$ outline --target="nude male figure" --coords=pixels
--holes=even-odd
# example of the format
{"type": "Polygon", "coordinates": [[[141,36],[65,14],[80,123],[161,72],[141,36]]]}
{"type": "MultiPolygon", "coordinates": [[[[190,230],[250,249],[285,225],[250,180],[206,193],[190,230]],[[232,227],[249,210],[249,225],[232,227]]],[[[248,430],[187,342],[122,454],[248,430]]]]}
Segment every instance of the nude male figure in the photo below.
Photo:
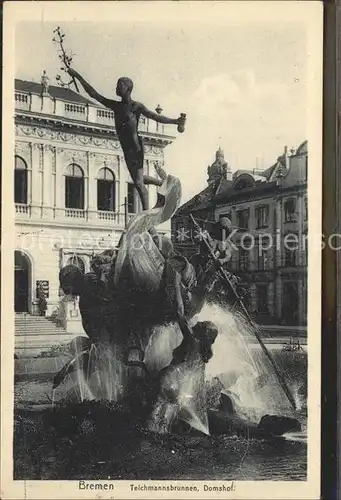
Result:
{"type": "Polygon", "coordinates": [[[121,97],[121,101],[106,98],[100,94],[77,72],[73,69],[69,68],[68,73],[79,81],[82,85],[85,91],[93,98],[114,112],[115,124],[116,129],[128,169],[141,200],[143,210],[149,209],[148,196],[148,191],[145,184],[162,185],[165,175],[160,167],[156,167],[157,173],[161,176],[161,181],[148,176],[143,176],[144,151],[142,139],[138,133],[138,125],[140,116],[142,115],[159,123],[179,125],[183,127],[185,122],[185,117],[181,116],[176,119],[169,118],[149,110],[143,104],[133,100],[130,95],[133,89],[133,81],[126,77],[121,77],[117,82],[116,91],[116,95],[121,97]]]}

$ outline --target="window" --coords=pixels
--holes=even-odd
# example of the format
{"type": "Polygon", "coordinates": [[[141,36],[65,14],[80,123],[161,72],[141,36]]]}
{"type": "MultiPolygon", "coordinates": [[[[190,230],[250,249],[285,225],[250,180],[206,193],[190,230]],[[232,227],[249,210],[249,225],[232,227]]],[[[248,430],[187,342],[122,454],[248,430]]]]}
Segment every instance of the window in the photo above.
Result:
{"type": "Polygon", "coordinates": [[[306,196],[304,199],[304,220],[307,220],[308,218],[308,200],[306,196]]]}
{"type": "Polygon", "coordinates": [[[27,204],[27,166],[24,160],[20,156],[15,156],[15,169],[14,176],[15,174],[14,185],[14,197],[15,203],[22,204],[27,204]]]}
{"type": "Polygon", "coordinates": [[[297,253],[298,247],[297,249],[298,244],[294,237],[297,235],[292,235],[293,237],[291,241],[290,238],[284,240],[284,263],[285,267],[295,267],[297,264],[297,253]]]}
{"type": "Polygon", "coordinates": [[[132,214],[137,212],[137,210],[136,189],[133,183],[128,183],[127,192],[127,196],[128,214],[132,214]]]}
{"type": "Polygon", "coordinates": [[[303,262],[306,267],[308,264],[308,238],[307,233],[304,233],[303,236],[303,255],[304,257],[303,262]]]}
{"type": "Polygon", "coordinates": [[[227,211],[229,212],[223,214],[219,214],[219,219],[224,218],[228,218],[231,222],[232,220],[232,216],[231,211],[227,211]]]}
{"type": "Polygon", "coordinates": [[[259,284],[261,285],[256,285],[256,296],[257,312],[261,314],[265,314],[268,313],[268,285],[264,284],[259,284]]]}
{"type": "Polygon", "coordinates": [[[248,229],[249,223],[249,209],[242,209],[244,210],[239,210],[237,213],[238,229],[239,229],[243,230],[248,229]]]}
{"type": "Polygon", "coordinates": [[[75,164],[71,164],[67,169],[65,179],[65,207],[73,209],[84,209],[84,175],[82,170],[79,166],[75,164]]]}
{"type": "Polygon", "coordinates": [[[110,169],[106,168],[102,168],[99,172],[97,182],[97,209],[100,211],[106,211],[115,212],[115,178],[114,174],[110,169]]]}
{"type": "Polygon", "coordinates": [[[265,270],[269,268],[269,250],[271,246],[271,242],[268,236],[261,235],[258,242],[257,243],[257,247],[256,247],[258,263],[258,270],[265,270]]]}
{"type": "Polygon", "coordinates": [[[260,246],[258,249],[258,270],[264,270],[268,269],[268,250],[262,249],[260,246]]]}
{"type": "Polygon", "coordinates": [[[256,208],[256,214],[257,228],[263,228],[268,227],[269,223],[269,205],[263,205],[265,206],[260,206],[256,208]]]}
{"type": "Polygon", "coordinates": [[[296,222],[296,200],[292,198],[285,201],[284,207],[285,217],[285,222],[296,222]]]}
{"type": "Polygon", "coordinates": [[[239,247],[239,269],[240,271],[244,271],[248,269],[249,265],[249,250],[239,247]]]}
{"type": "Polygon", "coordinates": [[[283,284],[282,307],[282,320],[284,324],[293,325],[298,323],[298,303],[299,305],[298,288],[297,283],[289,282],[283,284]]]}
{"type": "Polygon", "coordinates": [[[72,265],[77,266],[84,274],[85,272],[85,264],[82,258],[76,255],[74,255],[68,259],[67,264],[68,265],[72,265]]]}

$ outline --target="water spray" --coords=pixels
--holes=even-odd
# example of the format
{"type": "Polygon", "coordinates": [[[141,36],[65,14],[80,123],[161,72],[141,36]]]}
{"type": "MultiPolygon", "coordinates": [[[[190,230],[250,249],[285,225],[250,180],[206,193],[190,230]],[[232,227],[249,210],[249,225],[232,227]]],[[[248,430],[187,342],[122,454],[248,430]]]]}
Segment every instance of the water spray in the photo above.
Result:
{"type": "MultiPolygon", "coordinates": [[[[280,372],[277,367],[275,362],[259,334],[259,327],[254,322],[250,316],[242,300],[228,274],[221,264],[211,248],[206,238],[202,238],[208,250],[210,255],[214,261],[219,267],[221,273],[228,284],[235,298],[237,303],[243,312],[246,318],[252,327],[255,335],[265,355],[270,362],[274,371],[283,390],[292,406],[295,411],[296,409],[296,402],[285,380],[280,372]]],[[[194,218],[192,214],[189,215],[193,223],[196,228],[201,230],[200,226],[194,218]]]]}

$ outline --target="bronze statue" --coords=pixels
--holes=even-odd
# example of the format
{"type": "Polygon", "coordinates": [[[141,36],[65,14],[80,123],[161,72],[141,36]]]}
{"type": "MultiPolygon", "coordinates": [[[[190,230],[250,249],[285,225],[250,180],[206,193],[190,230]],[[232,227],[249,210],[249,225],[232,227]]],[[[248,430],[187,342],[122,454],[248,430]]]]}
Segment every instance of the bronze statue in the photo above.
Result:
{"type": "Polygon", "coordinates": [[[149,206],[146,184],[162,185],[162,181],[143,174],[144,156],[144,148],[142,139],[138,133],[138,125],[141,114],[142,115],[159,123],[178,125],[179,132],[184,129],[186,115],[182,113],[180,117],[175,119],[170,118],[149,110],[147,107],[131,98],[131,93],[133,89],[133,83],[131,79],[126,77],[122,77],[117,80],[116,91],[117,96],[121,97],[121,101],[106,98],[100,94],[76,71],[69,66],[68,72],[72,78],[77,79],[82,85],[85,91],[93,98],[114,112],[116,130],[118,135],[128,169],[141,200],[143,210],[148,210],[149,206]]]}

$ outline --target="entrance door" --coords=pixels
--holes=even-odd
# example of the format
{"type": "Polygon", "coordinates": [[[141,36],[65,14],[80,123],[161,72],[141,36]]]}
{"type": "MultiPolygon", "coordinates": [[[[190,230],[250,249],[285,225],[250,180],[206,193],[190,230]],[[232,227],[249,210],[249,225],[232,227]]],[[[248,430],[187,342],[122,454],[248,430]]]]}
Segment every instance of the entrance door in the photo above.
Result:
{"type": "Polygon", "coordinates": [[[28,312],[28,270],[20,269],[22,270],[15,270],[15,312],[28,312]]]}
{"type": "Polygon", "coordinates": [[[15,293],[14,302],[15,312],[21,313],[22,312],[28,312],[29,308],[29,261],[27,257],[19,251],[15,251],[15,271],[14,275],[15,285],[15,293]]]}

